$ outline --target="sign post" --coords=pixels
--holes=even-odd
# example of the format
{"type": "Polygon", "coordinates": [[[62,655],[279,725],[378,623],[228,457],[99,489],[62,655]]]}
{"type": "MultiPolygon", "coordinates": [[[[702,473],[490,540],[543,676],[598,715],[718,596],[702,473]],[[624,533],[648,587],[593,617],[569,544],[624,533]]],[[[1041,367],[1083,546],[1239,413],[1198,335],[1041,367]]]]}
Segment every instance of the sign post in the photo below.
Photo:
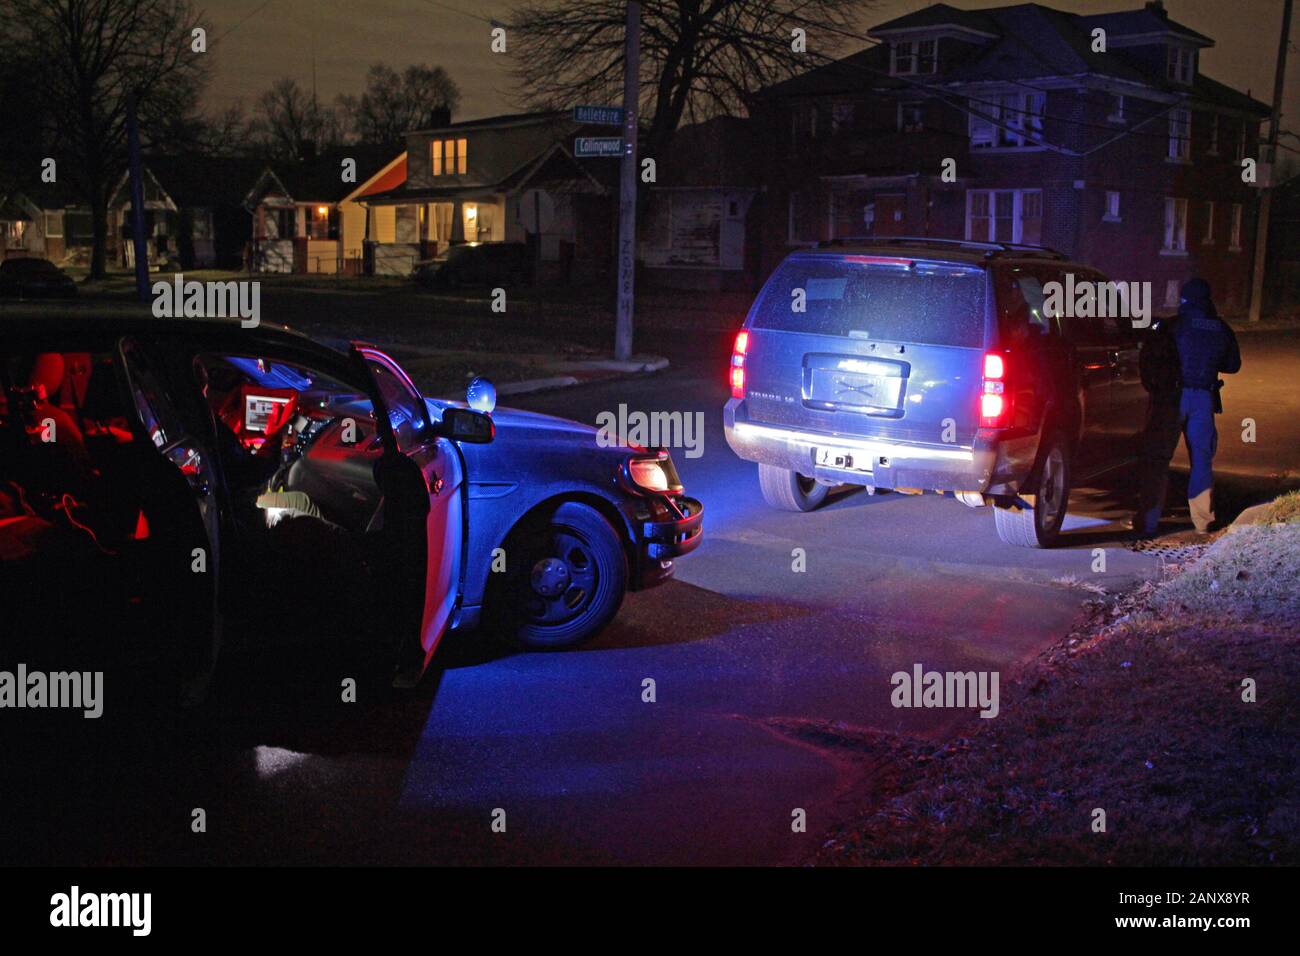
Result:
{"type": "Polygon", "coordinates": [[[617,307],[614,351],[616,360],[627,361],[632,356],[636,229],[636,178],[638,126],[640,3],[633,0],[627,4],[625,35],[625,65],[623,103],[623,154],[620,181],[620,207],[619,226],[617,307]]]}

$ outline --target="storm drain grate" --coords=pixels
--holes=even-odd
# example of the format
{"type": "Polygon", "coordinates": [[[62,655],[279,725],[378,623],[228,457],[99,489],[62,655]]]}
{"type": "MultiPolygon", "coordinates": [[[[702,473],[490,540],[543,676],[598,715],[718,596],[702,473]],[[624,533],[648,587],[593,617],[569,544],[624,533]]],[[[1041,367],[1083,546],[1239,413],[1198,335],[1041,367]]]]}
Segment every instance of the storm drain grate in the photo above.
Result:
{"type": "Polygon", "coordinates": [[[1183,545],[1161,544],[1156,540],[1139,540],[1129,544],[1129,549],[1137,553],[1153,555],[1161,558],[1168,562],[1181,564],[1195,560],[1202,556],[1207,548],[1208,544],[1194,545],[1183,545]]]}

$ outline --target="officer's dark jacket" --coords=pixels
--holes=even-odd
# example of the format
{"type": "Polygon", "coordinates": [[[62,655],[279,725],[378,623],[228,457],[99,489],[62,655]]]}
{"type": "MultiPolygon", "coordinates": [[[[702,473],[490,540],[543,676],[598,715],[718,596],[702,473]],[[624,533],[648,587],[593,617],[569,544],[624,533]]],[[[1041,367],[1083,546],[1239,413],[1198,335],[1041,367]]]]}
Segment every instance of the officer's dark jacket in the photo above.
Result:
{"type": "Polygon", "coordinates": [[[1235,373],[1240,369],[1241,361],[1236,337],[1231,328],[1218,316],[1210,297],[1209,285],[1200,279],[1192,279],[1182,287],[1179,314],[1168,329],[1177,347],[1181,373],[1181,383],[1184,388],[1214,389],[1221,373],[1235,373]]]}

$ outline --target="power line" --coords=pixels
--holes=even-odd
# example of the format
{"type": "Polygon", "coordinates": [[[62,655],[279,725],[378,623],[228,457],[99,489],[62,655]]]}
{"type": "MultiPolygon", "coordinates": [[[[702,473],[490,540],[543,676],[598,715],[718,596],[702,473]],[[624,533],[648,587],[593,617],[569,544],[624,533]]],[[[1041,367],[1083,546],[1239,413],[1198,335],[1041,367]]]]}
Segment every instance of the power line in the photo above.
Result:
{"type": "Polygon", "coordinates": [[[468,12],[437,1],[439,0],[422,0],[428,5],[454,13],[486,23],[494,27],[504,27],[508,25],[494,18],[481,16],[481,15],[468,12]]]}
{"type": "Polygon", "coordinates": [[[231,27],[216,38],[216,42],[222,40],[241,26],[246,22],[261,12],[275,0],[266,0],[250,13],[238,21],[231,27]]]}

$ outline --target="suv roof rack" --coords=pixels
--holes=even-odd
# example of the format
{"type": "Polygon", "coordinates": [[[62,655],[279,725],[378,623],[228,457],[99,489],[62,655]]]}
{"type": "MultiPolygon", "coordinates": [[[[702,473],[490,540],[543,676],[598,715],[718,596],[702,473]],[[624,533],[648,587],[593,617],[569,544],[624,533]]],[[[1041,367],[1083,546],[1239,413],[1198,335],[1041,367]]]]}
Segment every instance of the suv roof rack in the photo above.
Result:
{"type": "Polygon", "coordinates": [[[853,244],[934,246],[964,248],[983,251],[987,257],[1006,255],[1047,258],[1057,260],[1065,260],[1069,257],[1053,248],[1024,244],[950,239],[935,237],[884,236],[849,236],[819,241],[814,247],[819,249],[845,246],[853,244]]]}

